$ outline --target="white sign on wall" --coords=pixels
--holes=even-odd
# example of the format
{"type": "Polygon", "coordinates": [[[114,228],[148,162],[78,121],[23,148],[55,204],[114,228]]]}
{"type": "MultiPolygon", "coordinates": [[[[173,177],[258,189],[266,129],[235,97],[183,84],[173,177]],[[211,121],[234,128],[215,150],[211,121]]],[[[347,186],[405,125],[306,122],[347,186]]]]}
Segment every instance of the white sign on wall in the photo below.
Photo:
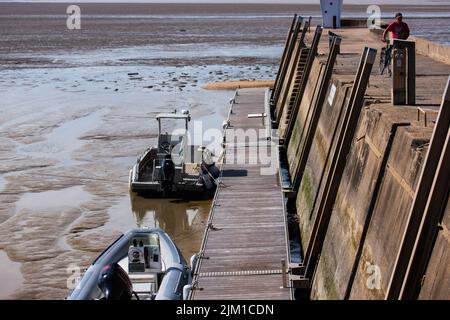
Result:
{"type": "Polygon", "coordinates": [[[336,92],[336,86],[333,84],[332,84],[328,98],[328,102],[331,107],[333,104],[336,92]]]}
{"type": "Polygon", "coordinates": [[[320,1],[323,20],[323,27],[326,28],[335,28],[333,27],[340,28],[341,26],[341,15],[343,0],[322,0],[320,1]]]}

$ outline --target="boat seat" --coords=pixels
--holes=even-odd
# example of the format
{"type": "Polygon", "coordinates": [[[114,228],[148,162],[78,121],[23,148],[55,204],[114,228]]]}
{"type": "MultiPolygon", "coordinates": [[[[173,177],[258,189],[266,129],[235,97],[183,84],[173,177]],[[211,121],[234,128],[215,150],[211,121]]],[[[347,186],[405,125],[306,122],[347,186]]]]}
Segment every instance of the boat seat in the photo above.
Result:
{"type": "Polygon", "coordinates": [[[139,296],[140,300],[144,300],[151,299],[151,297],[155,295],[157,292],[156,284],[152,283],[147,283],[137,284],[133,283],[133,291],[139,296]],[[147,297],[148,298],[143,298],[143,297],[147,297]]]}
{"type": "Polygon", "coordinates": [[[157,155],[157,159],[161,159],[166,158],[164,157],[168,154],[165,152],[158,152],[157,155]]]}
{"type": "Polygon", "coordinates": [[[131,282],[133,287],[133,291],[137,293],[141,298],[142,295],[150,297],[157,291],[157,274],[153,273],[129,273],[128,264],[128,257],[127,257],[117,262],[127,273],[131,282]]]}
{"type": "Polygon", "coordinates": [[[185,173],[188,175],[198,175],[200,170],[200,165],[197,163],[185,163],[185,173]]]}
{"type": "Polygon", "coordinates": [[[152,273],[132,273],[128,275],[132,283],[155,283],[157,280],[156,274],[152,273]]]}

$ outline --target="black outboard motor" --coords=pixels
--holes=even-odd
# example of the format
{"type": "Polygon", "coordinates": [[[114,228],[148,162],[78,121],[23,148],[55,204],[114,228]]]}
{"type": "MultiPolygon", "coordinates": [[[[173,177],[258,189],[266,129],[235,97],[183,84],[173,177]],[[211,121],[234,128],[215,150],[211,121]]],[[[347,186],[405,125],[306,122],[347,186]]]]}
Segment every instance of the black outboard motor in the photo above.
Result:
{"type": "Polygon", "coordinates": [[[175,166],[172,160],[170,155],[166,155],[164,159],[162,160],[161,169],[161,186],[164,194],[166,194],[171,191],[171,189],[175,173],[175,166]]]}
{"type": "Polygon", "coordinates": [[[205,172],[205,170],[215,179],[219,178],[220,174],[220,170],[219,169],[215,164],[214,162],[211,164],[206,164],[204,161],[202,164],[202,171],[205,172]]]}
{"type": "Polygon", "coordinates": [[[132,284],[129,278],[127,273],[116,263],[106,265],[101,271],[98,280],[98,285],[102,292],[106,300],[131,300],[132,294],[132,284]]]}

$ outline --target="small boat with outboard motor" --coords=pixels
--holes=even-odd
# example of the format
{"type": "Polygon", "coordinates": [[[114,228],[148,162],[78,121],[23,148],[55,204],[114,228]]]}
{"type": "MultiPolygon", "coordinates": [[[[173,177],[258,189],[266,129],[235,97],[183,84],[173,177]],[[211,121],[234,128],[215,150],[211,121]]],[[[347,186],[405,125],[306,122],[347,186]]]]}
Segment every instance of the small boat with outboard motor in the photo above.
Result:
{"type": "Polygon", "coordinates": [[[192,119],[188,110],[183,110],[179,113],[162,113],[155,115],[158,122],[158,139],[157,146],[148,148],[137,160],[135,164],[130,171],[129,180],[130,189],[135,192],[142,193],[155,193],[164,197],[175,192],[183,192],[184,195],[214,192],[216,185],[216,179],[220,176],[220,171],[213,160],[213,154],[207,148],[197,145],[190,145],[188,139],[188,123],[192,119]],[[174,123],[184,122],[183,128],[174,128],[174,123]],[[167,128],[172,129],[172,133],[168,133],[167,128]]]}
{"type": "Polygon", "coordinates": [[[191,270],[176,245],[166,233],[158,228],[141,228],[132,230],[122,235],[105,250],[92,264],[87,270],[76,287],[70,294],[67,299],[74,300],[97,300],[101,299],[112,300],[183,300],[183,288],[189,286],[192,280],[191,270]]]}

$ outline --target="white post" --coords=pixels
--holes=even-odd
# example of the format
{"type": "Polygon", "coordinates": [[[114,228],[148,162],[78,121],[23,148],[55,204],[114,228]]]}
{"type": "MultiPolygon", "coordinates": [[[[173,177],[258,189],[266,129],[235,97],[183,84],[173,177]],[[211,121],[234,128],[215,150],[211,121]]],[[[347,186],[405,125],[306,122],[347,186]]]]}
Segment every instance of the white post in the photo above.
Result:
{"type": "Polygon", "coordinates": [[[323,27],[326,28],[340,28],[341,26],[341,15],[343,0],[321,0],[320,2],[321,6],[323,21],[323,27]]]}

